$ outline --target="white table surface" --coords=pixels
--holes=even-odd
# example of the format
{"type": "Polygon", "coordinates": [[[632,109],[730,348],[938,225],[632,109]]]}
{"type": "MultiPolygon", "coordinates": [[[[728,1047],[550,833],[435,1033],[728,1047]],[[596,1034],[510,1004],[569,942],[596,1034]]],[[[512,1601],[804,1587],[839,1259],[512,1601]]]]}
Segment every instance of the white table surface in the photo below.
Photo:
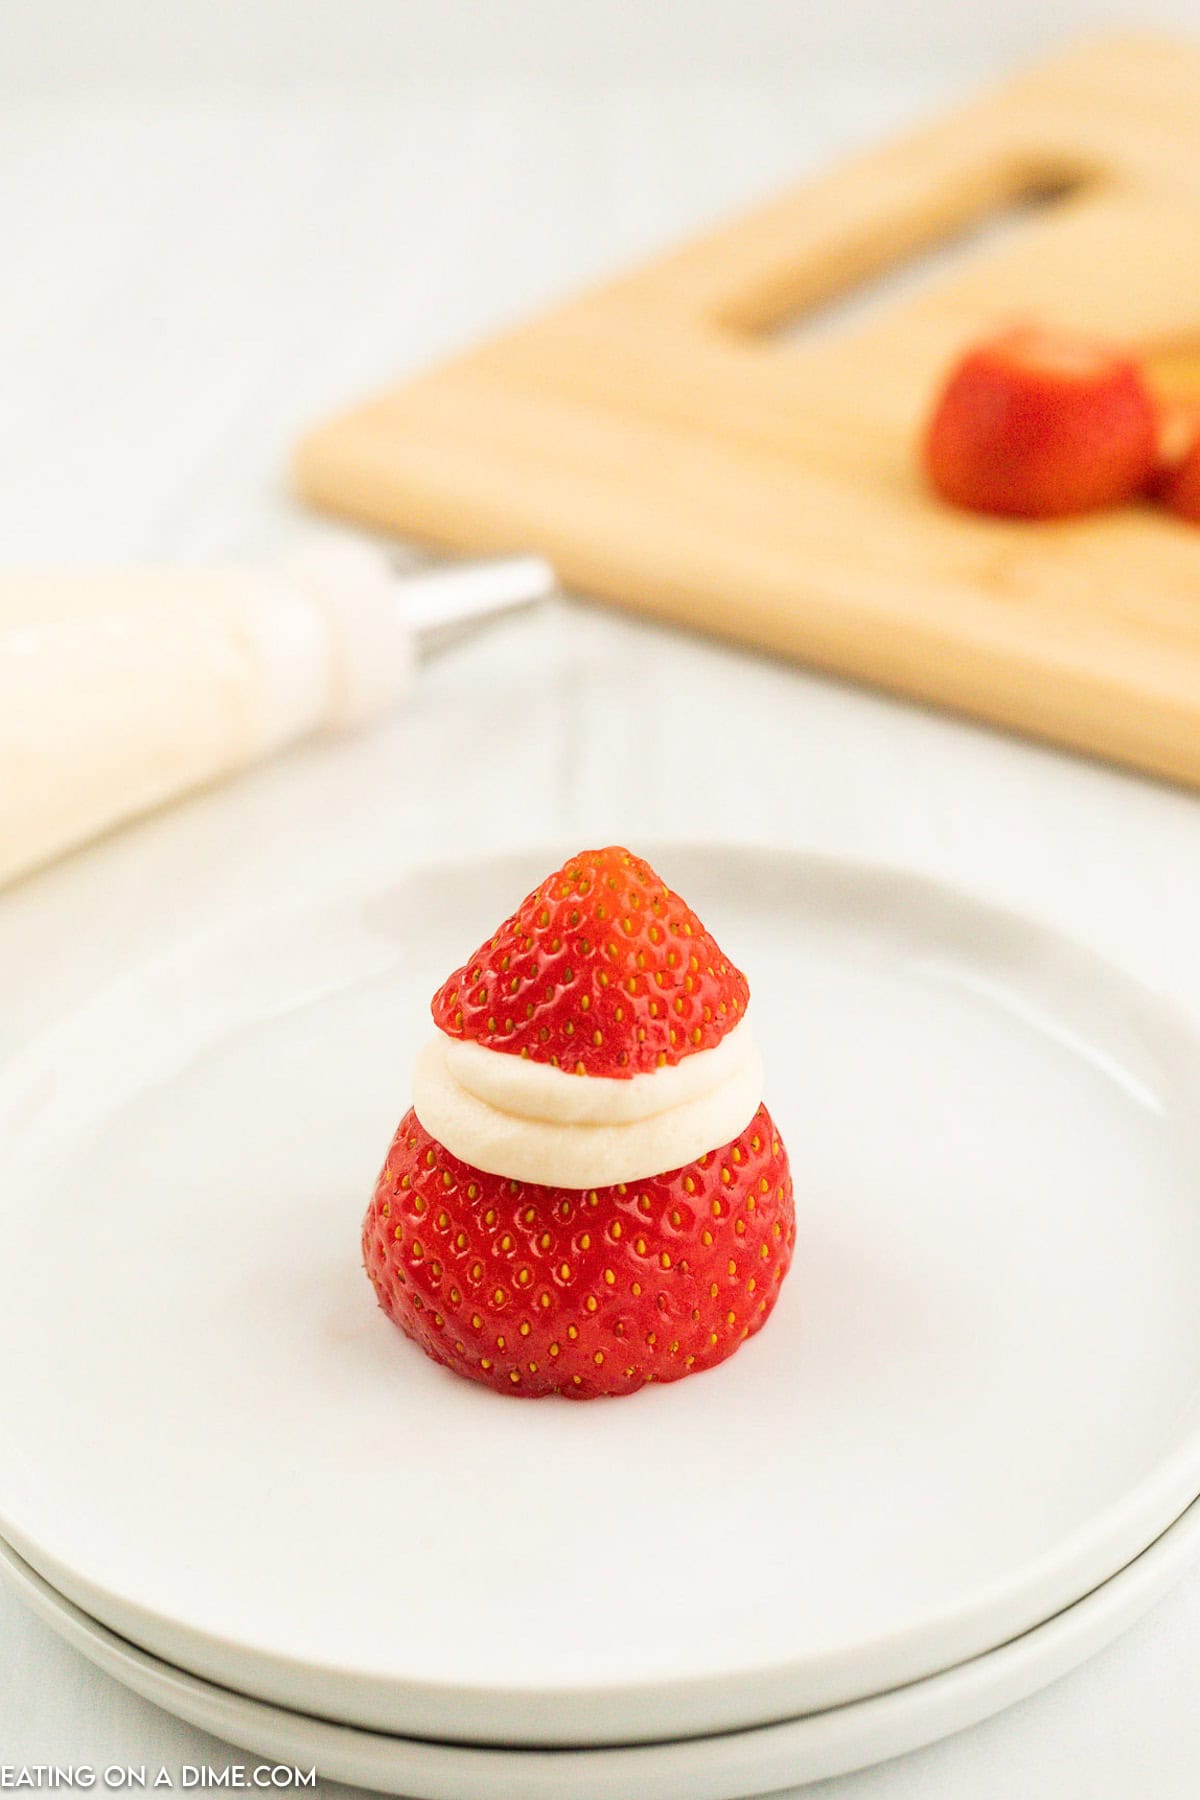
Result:
{"type": "MultiPolygon", "coordinates": [[[[192,558],[280,549],[314,528],[288,505],[281,477],[285,448],[302,424],[394,372],[414,367],[914,114],[946,85],[938,80],[688,81],[654,92],[632,77],[593,95],[494,84],[250,100],[28,102],[0,112],[0,225],[7,269],[0,287],[0,546],[6,562],[192,558]]],[[[0,1049],[60,1010],[127,956],[132,916],[142,951],[290,888],[300,894],[419,858],[526,842],[738,837],[909,863],[1049,918],[1200,1010],[1200,803],[1195,798],[745,655],[655,630],[577,602],[496,629],[429,666],[408,715],[351,742],[300,751],[232,788],[196,799],[0,896],[0,1049]]],[[[1012,1800],[1192,1799],[1200,1750],[1200,1570],[1122,1641],[1042,1695],[940,1746],[808,1791],[835,1800],[1012,1800]]],[[[0,1590],[0,1764],[244,1762],[101,1676],[0,1590]]]]}

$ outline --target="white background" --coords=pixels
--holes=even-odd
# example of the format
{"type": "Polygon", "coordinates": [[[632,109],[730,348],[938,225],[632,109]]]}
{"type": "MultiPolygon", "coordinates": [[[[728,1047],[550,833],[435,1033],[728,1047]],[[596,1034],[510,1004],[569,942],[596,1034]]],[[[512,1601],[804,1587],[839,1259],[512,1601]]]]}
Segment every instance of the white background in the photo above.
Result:
{"type": "Polygon", "coordinates": [[[422,82],[455,88],[465,80],[567,84],[585,90],[643,81],[658,88],[704,79],[786,86],[798,97],[821,68],[840,64],[852,70],[942,67],[961,74],[985,74],[1073,35],[1103,29],[1195,28],[1196,0],[1008,0],[1000,7],[977,0],[842,0],[610,0],[205,0],[162,5],[159,0],[7,0],[0,14],[0,83],[11,93],[27,88],[66,93],[122,88],[160,95],[205,90],[253,94],[306,88],[399,91],[422,82]]]}
{"type": "MultiPolygon", "coordinates": [[[[1079,0],[815,6],[704,0],[423,0],[423,4],[250,0],[215,4],[6,2],[0,9],[0,546],[5,562],[183,558],[273,550],[312,529],[288,506],[282,476],[287,445],[310,419],[912,118],[966,84],[1121,11],[1079,0]]],[[[1200,1008],[1200,811],[1195,798],[756,659],[640,626],[581,604],[504,627],[430,665],[410,714],[355,742],[301,752],[225,794],[207,795],[0,897],[0,966],[7,1038],[42,1021],[112,969],[134,915],[145,947],[289,888],[308,891],[417,856],[554,838],[738,837],[909,862],[1050,918],[1200,1008]]],[[[818,1790],[830,1799],[1191,1800],[1200,1753],[1200,1573],[1119,1644],[1043,1695],[946,1744],[818,1790]]],[[[226,1753],[101,1678],[0,1592],[0,1762],[220,1762],[226,1753]]],[[[1200,31],[1200,6],[1175,0],[1153,16],[1200,31]]]]}

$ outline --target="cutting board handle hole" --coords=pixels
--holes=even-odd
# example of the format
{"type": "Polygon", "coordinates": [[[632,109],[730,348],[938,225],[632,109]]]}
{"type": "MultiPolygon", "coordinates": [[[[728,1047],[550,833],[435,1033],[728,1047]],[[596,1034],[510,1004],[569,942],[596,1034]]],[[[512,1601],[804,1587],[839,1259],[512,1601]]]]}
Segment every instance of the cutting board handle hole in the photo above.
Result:
{"type": "Polygon", "coordinates": [[[966,172],[957,186],[942,192],[915,194],[908,209],[894,206],[864,220],[847,219],[843,231],[822,241],[819,255],[807,254],[804,264],[774,272],[721,309],[721,323],[773,345],[804,344],[858,329],[897,305],[931,290],[977,260],[997,253],[1056,209],[1098,186],[1095,172],[1054,167],[982,175],[966,172]]]}

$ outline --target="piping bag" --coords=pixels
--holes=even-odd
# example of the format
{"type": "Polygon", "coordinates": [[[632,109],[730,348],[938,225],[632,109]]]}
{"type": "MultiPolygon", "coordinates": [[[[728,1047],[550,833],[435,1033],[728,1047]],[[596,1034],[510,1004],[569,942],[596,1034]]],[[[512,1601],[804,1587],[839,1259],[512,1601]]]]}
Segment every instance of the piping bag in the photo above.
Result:
{"type": "Polygon", "coordinates": [[[353,729],[400,703],[411,688],[417,658],[477,622],[544,597],[556,586],[550,566],[533,555],[445,565],[398,576],[383,553],[363,543],[339,540],[273,565],[0,575],[0,886],[116,825],[235,772],[307,736],[353,729]]]}

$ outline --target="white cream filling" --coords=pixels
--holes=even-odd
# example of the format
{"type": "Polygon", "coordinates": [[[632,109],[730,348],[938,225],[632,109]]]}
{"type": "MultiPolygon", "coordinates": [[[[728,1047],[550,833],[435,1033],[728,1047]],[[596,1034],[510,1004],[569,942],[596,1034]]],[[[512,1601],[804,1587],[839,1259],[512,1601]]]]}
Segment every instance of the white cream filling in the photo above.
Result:
{"type": "Polygon", "coordinates": [[[762,1062],[746,1018],[716,1046],[650,1072],[624,1079],[583,1076],[436,1033],[417,1058],[413,1080],[413,1106],[423,1127],[458,1158],[485,1172],[545,1185],[583,1189],[636,1180],[673,1170],[731,1141],[749,1124],[762,1098],[762,1062]]]}
{"type": "Polygon", "coordinates": [[[709,1093],[737,1071],[755,1052],[746,1016],[713,1048],[694,1052],[679,1062],[625,1078],[584,1076],[517,1055],[496,1052],[473,1041],[445,1037],[445,1064],[452,1078],[470,1094],[506,1112],[550,1123],[614,1124],[646,1119],[709,1093]]]}

